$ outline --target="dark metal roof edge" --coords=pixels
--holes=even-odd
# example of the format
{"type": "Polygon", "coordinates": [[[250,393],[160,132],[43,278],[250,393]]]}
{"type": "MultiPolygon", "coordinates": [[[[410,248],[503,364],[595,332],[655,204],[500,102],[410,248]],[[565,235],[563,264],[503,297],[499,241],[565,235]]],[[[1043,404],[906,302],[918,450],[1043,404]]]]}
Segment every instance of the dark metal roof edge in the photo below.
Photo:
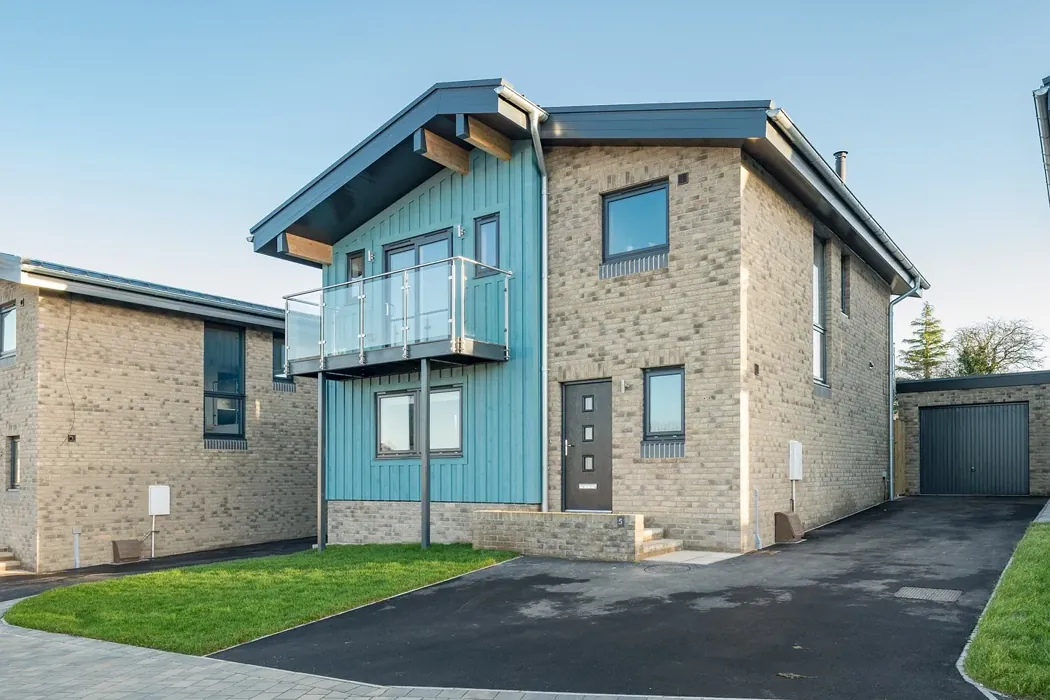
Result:
{"type": "Polygon", "coordinates": [[[959,377],[940,378],[923,380],[897,380],[897,393],[912,393],[990,388],[1050,384],[1050,371],[1040,370],[1035,371],[959,377]]]}
{"type": "Polygon", "coordinates": [[[760,109],[765,110],[771,109],[775,106],[773,100],[744,100],[737,101],[685,102],[590,105],[583,105],[548,107],[543,108],[550,114],[585,113],[631,111],[645,112],[650,111],[686,110],[760,109]]]}
{"type": "Polygon", "coordinates": [[[501,78],[466,81],[456,81],[436,83],[417,97],[358,143],[350,150],[302,187],[249,229],[254,233],[312,187],[366,146],[415,107],[440,89],[479,87],[497,87],[501,85],[511,86],[501,78]]]}
{"type": "Polygon", "coordinates": [[[171,300],[203,309],[215,309],[235,312],[258,318],[262,325],[272,325],[272,320],[280,320],[283,327],[285,313],[282,309],[224,297],[102,273],[31,259],[22,259],[21,264],[22,271],[44,277],[81,283],[90,286],[130,292],[147,297],[171,300]]]}

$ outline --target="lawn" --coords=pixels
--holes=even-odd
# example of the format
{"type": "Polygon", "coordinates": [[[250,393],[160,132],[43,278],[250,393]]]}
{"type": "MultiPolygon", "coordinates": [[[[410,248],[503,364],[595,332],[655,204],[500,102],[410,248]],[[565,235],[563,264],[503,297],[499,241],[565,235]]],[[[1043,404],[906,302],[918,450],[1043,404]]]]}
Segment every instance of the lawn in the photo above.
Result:
{"type": "Polygon", "coordinates": [[[205,654],[512,558],[512,552],[475,551],[468,545],[435,545],[424,551],[417,545],[369,545],[361,546],[329,546],[321,556],[316,551],[181,568],[59,588],[18,603],[4,617],[14,625],[190,654],[205,654]]]}
{"type": "Polygon", "coordinates": [[[1050,524],[1033,524],[1019,544],[1011,564],[1004,576],[997,592],[980,623],[966,660],[966,670],[975,679],[993,689],[1016,696],[1050,700],[1050,524]]]}

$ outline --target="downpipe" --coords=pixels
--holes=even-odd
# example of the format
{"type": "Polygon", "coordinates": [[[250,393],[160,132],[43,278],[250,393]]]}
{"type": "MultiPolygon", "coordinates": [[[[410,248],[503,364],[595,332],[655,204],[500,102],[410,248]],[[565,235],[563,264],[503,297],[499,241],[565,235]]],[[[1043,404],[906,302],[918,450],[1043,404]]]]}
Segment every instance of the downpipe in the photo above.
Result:
{"type": "Polygon", "coordinates": [[[893,501],[896,497],[896,492],[894,473],[895,466],[894,433],[894,411],[896,392],[896,364],[894,334],[894,314],[895,306],[903,300],[913,296],[921,296],[921,279],[916,279],[910,290],[890,301],[888,307],[888,338],[889,344],[888,371],[888,434],[889,438],[888,455],[888,472],[889,500],[893,501]]]}

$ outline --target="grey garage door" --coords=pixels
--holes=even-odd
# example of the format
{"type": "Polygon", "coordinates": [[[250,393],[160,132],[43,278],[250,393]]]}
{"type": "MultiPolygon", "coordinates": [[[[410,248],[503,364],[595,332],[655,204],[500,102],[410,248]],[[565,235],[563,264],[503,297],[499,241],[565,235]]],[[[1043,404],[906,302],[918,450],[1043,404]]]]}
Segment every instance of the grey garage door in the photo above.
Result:
{"type": "Polygon", "coordinates": [[[1009,403],[920,408],[920,492],[924,494],[1017,495],[1027,495],[1029,491],[1029,464],[1028,403],[1009,403]]]}

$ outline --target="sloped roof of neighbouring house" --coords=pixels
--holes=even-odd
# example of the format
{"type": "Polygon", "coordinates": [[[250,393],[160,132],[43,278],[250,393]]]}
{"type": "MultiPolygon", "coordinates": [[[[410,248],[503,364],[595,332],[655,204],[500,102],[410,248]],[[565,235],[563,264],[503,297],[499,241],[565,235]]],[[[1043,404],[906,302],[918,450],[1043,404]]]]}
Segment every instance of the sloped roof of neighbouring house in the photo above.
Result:
{"type": "Polygon", "coordinates": [[[293,238],[330,246],[444,167],[429,157],[420,136],[434,136],[455,150],[473,148],[470,134],[462,126],[471,120],[496,137],[514,141],[530,139],[528,107],[541,111],[540,135],[543,146],[638,145],[673,145],[738,147],[780,181],[811,211],[891,284],[894,293],[903,293],[915,282],[928,289],[927,281],[786,115],[769,100],[602,105],[539,108],[501,79],[435,84],[250,229],[256,252],[317,266],[317,258],[291,255],[288,241],[293,238]]]}
{"type": "Polygon", "coordinates": [[[284,313],[282,309],[229,298],[50,262],[0,253],[0,278],[27,285],[167,311],[173,311],[215,320],[249,324],[280,329],[284,329],[284,313]]]}

